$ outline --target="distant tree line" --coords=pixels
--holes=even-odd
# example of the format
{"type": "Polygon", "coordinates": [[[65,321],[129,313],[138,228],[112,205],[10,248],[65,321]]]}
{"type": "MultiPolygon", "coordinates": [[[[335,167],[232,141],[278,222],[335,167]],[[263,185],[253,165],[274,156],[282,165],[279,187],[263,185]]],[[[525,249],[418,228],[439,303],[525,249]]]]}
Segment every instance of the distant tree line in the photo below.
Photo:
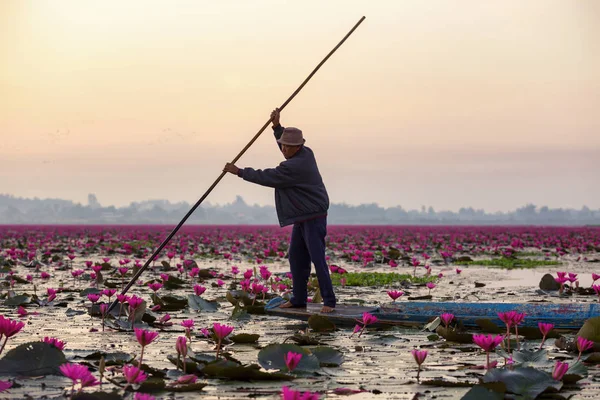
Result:
{"type": "MultiPolygon", "coordinates": [[[[436,211],[431,207],[423,207],[419,210],[406,210],[399,206],[385,208],[373,203],[354,206],[343,203],[330,205],[328,223],[333,224],[395,225],[568,225],[600,225],[600,210],[592,210],[584,206],[580,210],[559,208],[551,209],[546,206],[538,207],[530,203],[511,212],[486,213],[483,209],[461,208],[458,212],[448,211],[436,211]]],[[[131,203],[125,207],[102,206],[94,194],[89,194],[87,206],[67,200],[57,199],[22,198],[9,195],[0,195],[0,224],[176,224],[193,206],[187,202],[171,203],[166,200],[149,200],[131,203]]],[[[278,224],[274,206],[248,205],[240,195],[231,203],[222,205],[202,204],[186,222],[190,224],[278,224]]]]}

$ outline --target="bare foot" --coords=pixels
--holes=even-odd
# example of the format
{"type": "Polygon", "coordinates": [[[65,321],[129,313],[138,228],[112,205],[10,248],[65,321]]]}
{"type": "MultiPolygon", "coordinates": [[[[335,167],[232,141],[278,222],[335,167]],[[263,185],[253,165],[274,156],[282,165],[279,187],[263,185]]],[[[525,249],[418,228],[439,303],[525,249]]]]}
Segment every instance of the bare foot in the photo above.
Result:
{"type": "Polygon", "coordinates": [[[289,301],[286,302],[279,306],[279,308],[306,308],[306,306],[297,306],[293,304],[289,301]]]}
{"type": "Polygon", "coordinates": [[[321,309],[320,313],[331,313],[335,311],[335,308],[334,308],[327,306],[323,306],[321,309]]]}

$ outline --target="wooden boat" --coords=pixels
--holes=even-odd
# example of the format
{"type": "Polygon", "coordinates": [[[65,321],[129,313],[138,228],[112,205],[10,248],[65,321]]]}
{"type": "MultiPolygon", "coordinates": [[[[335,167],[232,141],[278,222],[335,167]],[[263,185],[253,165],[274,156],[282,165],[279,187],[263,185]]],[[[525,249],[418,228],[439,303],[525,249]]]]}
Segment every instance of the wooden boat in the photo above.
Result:
{"type": "Polygon", "coordinates": [[[574,330],[580,328],[586,320],[593,317],[600,316],[600,303],[486,303],[434,302],[416,301],[392,303],[384,306],[366,306],[343,304],[338,304],[334,312],[326,314],[320,313],[321,304],[308,304],[306,308],[278,308],[285,300],[281,298],[273,298],[265,307],[265,313],[272,315],[301,320],[306,320],[312,315],[316,314],[325,316],[335,324],[356,324],[356,320],[361,320],[363,313],[367,312],[377,317],[379,324],[420,327],[432,321],[443,313],[450,313],[466,327],[478,327],[477,321],[487,319],[501,327],[506,326],[498,317],[499,312],[517,311],[526,315],[524,321],[519,326],[537,327],[539,322],[551,323],[555,325],[555,329],[574,330]]]}

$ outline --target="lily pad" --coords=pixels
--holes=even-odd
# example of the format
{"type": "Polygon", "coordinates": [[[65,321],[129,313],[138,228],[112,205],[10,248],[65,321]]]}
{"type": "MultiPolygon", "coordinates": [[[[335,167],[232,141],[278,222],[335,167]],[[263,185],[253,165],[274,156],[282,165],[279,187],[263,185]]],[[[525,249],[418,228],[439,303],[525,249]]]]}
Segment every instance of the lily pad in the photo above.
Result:
{"type": "Polygon", "coordinates": [[[206,375],[218,378],[244,381],[259,380],[292,380],[294,376],[282,373],[269,373],[261,371],[259,365],[253,364],[245,366],[234,363],[230,361],[220,360],[206,365],[203,371],[206,375]]]}
{"type": "Polygon", "coordinates": [[[203,389],[207,384],[205,383],[198,382],[196,383],[181,385],[171,385],[166,387],[166,390],[172,392],[190,392],[199,391],[203,389]]]}
{"type": "Polygon", "coordinates": [[[448,341],[466,344],[473,344],[472,334],[459,332],[452,328],[447,329],[441,326],[437,326],[436,333],[448,341]]]}
{"type": "Polygon", "coordinates": [[[285,356],[289,351],[303,355],[295,370],[304,371],[314,371],[319,369],[320,363],[318,358],[308,350],[294,344],[270,344],[259,351],[258,356],[258,361],[261,366],[266,369],[272,369],[287,370],[285,362],[285,356]]]}
{"type": "Polygon", "coordinates": [[[80,297],[87,297],[88,294],[101,294],[102,291],[96,288],[86,288],[80,292],[80,297]]]}
{"type": "Polygon", "coordinates": [[[108,353],[101,352],[97,351],[82,358],[88,360],[100,360],[103,356],[107,366],[118,364],[123,364],[131,361],[133,358],[130,354],[122,352],[108,353]]]}
{"type": "Polygon", "coordinates": [[[31,298],[29,296],[25,295],[19,295],[12,297],[5,300],[4,305],[7,306],[20,306],[28,304],[31,302],[31,298]]]}
{"type": "Polygon", "coordinates": [[[344,356],[342,352],[331,347],[325,346],[319,346],[315,347],[309,348],[310,352],[315,355],[318,359],[321,367],[337,367],[341,365],[344,361],[344,356]]]}
{"type": "Polygon", "coordinates": [[[437,328],[441,323],[441,319],[438,317],[435,318],[435,319],[424,326],[423,330],[431,331],[435,331],[437,328]]]}
{"type": "Polygon", "coordinates": [[[178,311],[184,309],[188,304],[188,300],[181,296],[169,295],[165,295],[161,297],[156,299],[158,304],[161,306],[161,311],[178,311]]]}
{"type": "Polygon", "coordinates": [[[185,282],[181,279],[175,276],[169,275],[169,276],[168,280],[164,281],[163,284],[165,289],[171,290],[178,289],[182,288],[185,284],[185,282]]]}
{"type": "Polygon", "coordinates": [[[500,327],[489,319],[478,319],[474,322],[481,328],[481,330],[486,333],[500,334],[506,332],[506,329],[504,329],[500,327]]]}
{"type": "Polygon", "coordinates": [[[219,305],[217,302],[210,302],[205,300],[199,296],[190,294],[188,297],[188,303],[190,308],[197,311],[214,312],[218,311],[219,305]]]}
{"type": "Polygon", "coordinates": [[[578,361],[571,365],[569,367],[566,374],[564,375],[562,379],[564,383],[569,384],[574,383],[588,376],[588,369],[582,362],[578,361]]]}
{"type": "Polygon", "coordinates": [[[77,394],[72,397],[73,400],[118,400],[122,399],[122,394],[116,391],[111,392],[94,392],[90,393],[82,392],[77,394]]]}
{"type": "Polygon", "coordinates": [[[550,374],[528,367],[524,368],[515,368],[514,370],[506,369],[491,369],[482,378],[482,382],[501,382],[505,384],[507,392],[523,396],[526,398],[534,399],[540,394],[549,388],[560,390],[562,386],[562,382],[557,381],[552,378],[550,374]]]}
{"type": "Polygon", "coordinates": [[[253,334],[241,333],[230,337],[230,340],[234,342],[234,343],[243,344],[256,343],[258,340],[260,336],[259,334],[253,334]]]}
{"type": "Polygon", "coordinates": [[[251,317],[246,310],[238,305],[236,305],[233,310],[230,319],[240,321],[249,320],[252,318],[251,317]]]}
{"type": "Polygon", "coordinates": [[[330,332],[335,331],[336,327],[328,318],[320,315],[312,314],[308,319],[308,324],[310,328],[316,332],[330,332]]]}
{"type": "Polygon", "coordinates": [[[512,351],[512,357],[515,362],[522,364],[523,367],[550,367],[554,364],[548,359],[548,351],[545,349],[541,349],[537,350],[530,350],[512,351]]]}
{"type": "Polygon", "coordinates": [[[492,390],[482,385],[474,385],[460,400],[483,400],[481,399],[490,400],[502,400],[505,398],[504,391],[500,392],[492,390]]]}
{"type": "Polygon", "coordinates": [[[67,361],[62,351],[55,347],[47,343],[41,342],[30,342],[22,344],[10,350],[6,354],[0,361],[0,375],[38,376],[52,374],[60,375],[59,366],[67,361]]]}
{"type": "Polygon", "coordinates": [[[600,317],[594,317],[586,320],[583,325],[578,332],[577,336],[596,342],[600,342],[600,317]]]}

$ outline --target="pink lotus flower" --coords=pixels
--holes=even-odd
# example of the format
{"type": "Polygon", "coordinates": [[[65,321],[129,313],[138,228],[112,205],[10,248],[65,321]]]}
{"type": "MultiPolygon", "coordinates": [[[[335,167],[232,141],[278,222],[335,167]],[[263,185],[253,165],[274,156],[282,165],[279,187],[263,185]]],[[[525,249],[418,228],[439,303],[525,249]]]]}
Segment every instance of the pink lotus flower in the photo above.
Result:
{"type": "Polygon", "coordinates": [[[152,343],[158,336],[158,332],[136,328],[134,328],[135,333],[136,337],[137,340],[142,347],[144,347],[152,343]]]}
{"type": "Polygon", "coordinates": [[[91,373],[84,365],[68,363],[63,363],[59,368],[61,372],[68,378],[72,380],[72,384],[71,393],[72,394],[76,383],[80,384],[82,389],[88,387],[99,385],[100,383],[91,373]]]}
{"type": "Polygon", "coordinates": [[[552,378],[558,381],[562,380],[563,376],[565,375],[568,370],[569,366],[566,362],[557,361],[553,370],[552,374],[552,378]]]}
{"type": "Polygon", "coordinates": [[[593,284],[594,284],[596,280],[600,279],[600,275],[595,273],[592,273],[593,284]]]}
{"type": "Polygon", "coordinates": [[[495,349],[503,340],[504,338],[501,334],[494,337],[490,334],[491,335],[478,334],[474,334],[473,337],[473,342],[482,348],[486,353],[486,360],[487,360],[486,364],[488,369],[490,369],[489,353],[495,349]]]}
{"type": "Polygon", "coordinates": [[[450,322],[454,319],[454,315],[450,313],[445,313],[441,314],[440,318],[442,322],[446,328],[447,329],[450,322]]]}
{"type": "Polygon", "coordinates": [[[0,340],[4,335],[5,340],[0,349],[0,354],[1,354],[9,338],[17,334],[25,325],[23,322],[16,321],[0,316],[0,340]]]}
{"type": "Polygon", "coordinates": [[[282,386],[282,400],[319,400],[319,396],[318,393],[296,391],[291,389],[286,386],[282,386]]]}
{"type": "Polygon", "coordinates": [[[456,268],[456,270],[455,270],[457,274],[460,274],[462,271],[462,269],[456,268]]]}
{"type": "Polygon", "coordinates": [[[600,285],[593,285],[592,288],[595,292],[598,297],[598,301],[600,302],[600,285]]]}
{"type": "Polygon", "coordinates": [[[47,302],[49,303],[53,301],[56,297],[56,290],[51,288],[47,288],[47,297],[48,295],[47,302]]]}
{"type": "Polygon", "coordinates": [[[8,381],[1,381],[0,379],[0,393],[3,392],[7,391],[8,389],[12,387],[12,382],[8,381]]]}
{"type": "Polygon", "coordinates": [[[577,348],[579,352],[579,354],[578,361],[581,357],[582,353],[594,347],[594,342],[580,336],[578,337],[577,338],[577,348]]]}
{"type": "Polygon", "coordinates": [[[393,302],[404,294],[404,292],[402,291],[395,290],[391,290],[387,292],[388,296],[393,300],[393,302]]]}
{"type": "Polygon", "coordinates": [[[431,291],[431,290],[435,288],[437,286],[432,282],[428,282],[426,285],[426,286],[429,290],[429,295],[431,291]]]}
{"type": "Polygon", "coordinates": [[[297,366],[302,358],[302,354],[298,353],[296,353],[289,351],[285,356],[285,360],[286,368],[287,366],[289,372],[293,371],[297,366]]]}
{"type": "Polygon", "coordinates": [[[138,384],[144,382],[148,376],[139,368],[135,366],[131,365],[124,365],[123,368],[123,374],[128,384],[138,384]]]}
{"type": "Polygon", "coordinates": [[[156,293],[156,291],[160,290],[163,286],[161,283],[155,282],[153,283],[148,284],[148,285],[149,288],[156,293]]]}
{"type": "Polygon", "coordinates": [[[186,365],[185,360],[187,353],[187,341],[185,336],[179,336],[176,341],[176,349],[178,356],[178,364],[180,355],[183,359],[182,362],[184,375],[186,372],[186,365]]]}
{"type": "Polygon", "coordinates": [[[413,349],[411,352],[413,356],[413,357],[418,365],[417,381],[419,378],[422,363],[424,362],[427,356],[428,352],[425,350],[421,350],[413,349]]]}
{"type": "Polygon", "coordinates": [[[100,294],[93,293],[89,293],[87,296],[88,299],[94,304],[99,300],[100,296],[100,294]]]}
{"type": "Polygon", "coordinates": [[[179,377],[176,382],[177,384],[181,384],[185,385],[192,384],[196,383],[197,379],[197,376],[193,375],[185,375],[179,377]]]}
{"type": "Polygon", "coordinates": [[[218,340],[217,347],[216,358],[219,358],[219,354],[221,346],[222,340],[230,334],[231,334],[234,329],[234,327],[226,325],[223,325],[219,323],[214,323],[213,326],[213,330],[218,340]]]}
{"type": "Polygon", "coordinates": [[[134,400],[156,400],[154,396],[151,395],[146,393],[136,392],[134,398],[134,400]]]}
{"type": "Polygon", "coordinates": [[[162,273],[161,272],[160,277],[163,283],[169,280],[169,275],[167,274],[162,273]]]}
{"type": "Polygon", "coordinates": [[[546,337],[550,331],[554,328],[554,324],[548,323],[538,322],[538,326],[541,333],[542,333],[543,337],[542,341],[540,345],[540,349],[542,348],[546,339],[546,337]]]}
{"type": "Polygon", "coordinates": [[[200,285],[194,285],[193,287],[194,291],[197,296],[201,296],[206,290],[206,288],[200,285]]]}
{"type": "Polygon", "coordinates": [[[219,279],[217,281],[217,285],[220,287],[224,285],[225,282],[223,280],[219,279]]]}
{"type": "Polygon", "coordinates": [[[60,340],[55,338],[45,337],[40,341],[47,343],[53,346],[62,351],[64,348],[66,344],[66,342],[60,340]]]}
{"type": "Polygon", "coordinates": [[[391,268],[396,268],[398,266],[398,262],[394,261],[396,260],[390,259],[389,263],[388,263],[391,268]]]}
{"type": "Polygon", "coordinates": [[[40,275],[41,278],[44,279],[49,279],[51,277],[50,274],[49,274],[46,272],[42,272],[40,275]]]}
{"type": "Polygon", "coordinates": [[[20,306],[19,305],[18,311],[17,311],[20,318],[24,317],[28,315],[28,313],[24,307],[20,306]]]}

